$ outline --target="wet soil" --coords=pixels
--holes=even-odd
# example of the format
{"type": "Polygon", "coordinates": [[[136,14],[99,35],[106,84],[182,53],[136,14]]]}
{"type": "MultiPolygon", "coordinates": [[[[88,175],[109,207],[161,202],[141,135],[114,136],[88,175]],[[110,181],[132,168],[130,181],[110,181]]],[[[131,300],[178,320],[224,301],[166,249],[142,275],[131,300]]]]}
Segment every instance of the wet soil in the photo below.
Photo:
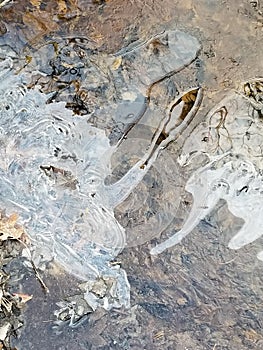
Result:
{"type": "MultiPolygon", "coordinates": [[[[256,260],[256,251],[261,241],[237,251],[227,249],[227,242],[240,223],[229,214],[225,203],[221,202],[217,211],[203,221],[182,243],[156,257],[151,257],[149,251],[156,241],[124,250],[118,258],[127,273],[131,288],[131,310],[97,311],[89,316],[76,328],[56,323],[54,312],[57,308],[56,302],[78,294],[78,281],[55,269],[41,274],[50,291],[48,295],[44,293],[33,272],[13,263],[4,264],[6,272],[16,271],[13,276],[23,275],[17,282],[14,277],[9,286],[11,291],[17,290],[34,296],[23,309],[22,318],[23,326],[16,331],[11,339],[11,347],[19,349],[123,349],[192,349],[199,350],[263,349],[263,315],[261,307],[263,299],[262,288],[263,283],[262,262],[256,260]]],[[[204,99],[196,122],[204,119],[207,112],[231,88],[235,88],[240,82],[256,76],[262,76],[263,66],[261,54],[262,40],[263,9],[259,1],[214,1],[130,0],[125,2],[117,0],[101,1],[54,1],[44,2],[32,0],[11,3],[0,10],[1,30],[5,33],[5,27],[12,28],[9,40],[15,39],[12,43],[19,55],[29,55],[45,41],[57,36],[81,36],[90,40],[92,49],[101,52],[112,53],[139,40],[145,40],[166,28],[179,28],[197,37],[203,46],[198,58],[187,72],[176,74],[176,81],[182,90],[200,84],[204,89],[204,99]]],[[[191,207],[191,195],[184,193],[174,221],[163,234],[162,239],[181,226],[191,207]]]]}

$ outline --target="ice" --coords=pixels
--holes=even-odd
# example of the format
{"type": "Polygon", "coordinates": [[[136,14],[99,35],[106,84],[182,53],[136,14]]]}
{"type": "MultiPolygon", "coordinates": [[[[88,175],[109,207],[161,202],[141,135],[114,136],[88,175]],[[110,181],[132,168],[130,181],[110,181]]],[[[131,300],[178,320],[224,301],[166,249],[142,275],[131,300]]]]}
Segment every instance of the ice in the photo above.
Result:
{"type": "Polygon", "coordinates": [[[63,102],[46,104],[47,96],[34,89],[28,91],[22,76],[15,76],[10,69],[10,60],[2,62],[2,73],[5,79],[0,88],[1,100],[0,111],[1,123],[0,127],[1,157],[0,167],[1,185],[0,207],[9,215],[14,212],[19,214],[19,220],[28,233],[34,246],[33,257],[37,260],[41,254],[48,260],[53,258],[71,273],[84,280],[101,278],[100,276],[116,278],[117,284],[117,292],[116,301],[111,304],[129,305],[129,286],[125,272],[118,266],[110,267],[109,262],[125,247],[125,232],[115,218],[103,180],[110,172],[110,157],[115,148],[111,146],[105,132],[89,125],[84,118],[73,116],[72,112],[66,109],[63,102]]]}
{"type": "MultiPolygon", "coordinates": [[[[188,164],[201,154],[205,155],[209,160],[205,166],[197,167],[187,182],[185,188],[193,197],[193,205],[188,217],[180,230],[164,242],[151,249],[151,254],[158,254],[178,243],[196,227],[215,207],[219,199],[224,199],[227,203],[229,211],[235,216],[244,220],[243,225],[230,241],[228,246],[232,249],[238,249],[258,239],[263,234],[262,203],[263,184],[262,171],[262,159],[263,155],[261,147],[262,129],[261,115],[262,107],[262,83],[259,79],[244,82],[246,89],[232,93],[220,102],[209,114],[206,121],[196,129],[194,133],[189,137],[179,158],[181,165],[188,164]],[[252,86],[253,92],[247,93],[248,86],[252,86]],[[257,93],[256,97],[252,93],[257,93]]],[[[258,254],[258,258],[262,259],[262,252],[258,254]]]]}
{"type": "MultiPolygon", "coordinates": [[[[138,102],[147,107],[145,101],[149,96],[151,86],[188,65],[196,56],[200,46],[196,38],[179,31],[168,31],[122,54],[121,63],[129,69],[116,69],[116,61],[121,53],[101,59],[107,67],[102,67],[100,58],[93,52],[93,57],[79,56],[76,51],[77,43],[59,44],[56,52],[57,58],[53,60],[50,45],[45,49],[43,45],[40,50],[25,67],[18,69],[19,74],[14,74],[14,62],[10,57],[0,62],[1,83],[0,88],[0,164],[1,190],[0,207],[8,216],[16,212],[19,216],[19,223],[26,229],[32,244],[31,252],[34,263],[38,268],[53,259],[63,266],[65,270],[83,280],[90,281],[91,288],[86,292],[86,298],[107,309],[114,307],[129,306],[129,284],[126,273],[119,265],[111,263],[128,243],[124,229],[115,217],[114,209],[125,200],[142,180],[157,160],[161,152],[187,125],[180,126],[180,113],[172,117],[176,119],[175,126],[169,124],[169,130],[165,129],[169,116],[160,100],[160,120],[150,146],[145,148],[144,153],[117,182],[106,185],[105,179],[112,174],[111,163],[112,156],[117,150],[121,143],[111,143],[104,130],[92,124],[90,118],[93,111],[88,111],[90,117],[75,115],[66,106],[65,95],[54,99],[54,85],[57,80],[70,85],[77,78],[71,74],[76,70],[89,91],[100,98],[99,91],[103,91],[103,98],[107,100],[102,110],[106,118],[130,124],[131,120],[125,120],[130,113],[130,104],[138,102]],[[107,294],[100,299],[92,289],[100,279],[113,285],[107,287],[107,294]],[[51,73],[57,75],[50,92],[45,86],[51,73]],[[109,83],[104,71],[111,71],[114,89],[109,83]],[[164,130],[166,135],[162,142],[157,141],[164,130]],[[114,99],[119,107],[108,107],[114,99]],[[59,64],[63,66],[63,74],[58,70],[59,64]],[[112,99],[112,90],[117,91],[112,99]],[[43,50],[48,54],[40,55],[43,50]],[[118,112],[116,116],[110,114],[114,112],[118,112]]],[[[161,227],[167,225],[172,218],[171,209],[167,214],[162,210],[154,214],[156,224],[153,232],[158,234],[161,227]]],[[[160,171],[171,167],[171,161],[163,156],[160,171]]],[[[143,114],[139,108],[132,122],[138,122],[143,114]]],[[[97,111],[101,107],[99,102],[95,101],[97,111]]]]}

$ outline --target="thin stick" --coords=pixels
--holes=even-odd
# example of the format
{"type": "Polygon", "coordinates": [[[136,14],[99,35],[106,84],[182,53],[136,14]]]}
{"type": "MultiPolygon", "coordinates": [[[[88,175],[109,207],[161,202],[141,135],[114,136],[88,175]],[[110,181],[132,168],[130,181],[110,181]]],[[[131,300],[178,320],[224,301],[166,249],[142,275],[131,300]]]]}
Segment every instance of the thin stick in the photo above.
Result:
{"type": "Polygon", "coordinates": [[[29,261],[30,261],[32,268],[35,274],[36,279],[38,280],[45,293],[49,293],[49,289],[48,288],[41,277],[32,259],[30,250],[29,249],[27,245],[20,239],[15,239],[18,241],[25,247],[28,252],[28,256],[30,257],[29,261]]]}
{"type": "Polygon", "coordinates": [[[39,274],[39,272],[38,272],[36,267],[32,259],[30,261],[31,264],[36,277],[40,284],[46,294],[50,293],[49,292],[49,289],[48,288],[39,274]]]}

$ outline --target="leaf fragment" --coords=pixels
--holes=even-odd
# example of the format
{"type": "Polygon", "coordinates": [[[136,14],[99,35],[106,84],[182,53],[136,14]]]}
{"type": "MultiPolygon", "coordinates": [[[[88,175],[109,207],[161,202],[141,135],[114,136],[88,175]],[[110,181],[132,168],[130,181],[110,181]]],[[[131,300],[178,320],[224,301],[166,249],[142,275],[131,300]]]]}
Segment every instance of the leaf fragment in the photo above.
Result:
{"type": "Polygon", "coordinates": [[[122,63],[122,57],[120,56],[118,57],[114,60],[114,61],[112,65],[112,69],[115,70],[117,70],[120,66],[122,63]]]}
{"type": "Polygon", "coordinates": [[[9,216],[5,216],[2,211],[1,213],[0,211],[0,241],[4,241],[8,239],[20,239],[23,233],[24,235],[25,231],[23,227],[17,223],[18,218],[18,214],[14,213],[9,216]]]}
{"type": "Polygon", "coordinates": [[[20,299],[20,302],[23,304],[27,303],[27,302],[33,298],[33,295],[30,295],[22,293],[13,293],[14,296],[20,299]]]}

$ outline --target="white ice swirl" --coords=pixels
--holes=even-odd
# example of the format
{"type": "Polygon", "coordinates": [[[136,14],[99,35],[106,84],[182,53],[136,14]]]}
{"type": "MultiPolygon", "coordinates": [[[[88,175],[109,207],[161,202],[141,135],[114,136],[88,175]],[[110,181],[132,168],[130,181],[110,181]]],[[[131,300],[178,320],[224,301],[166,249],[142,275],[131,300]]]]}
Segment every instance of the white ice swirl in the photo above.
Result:
{"type": "MultiPolygon", "coordinates": [[[[30,73],[15,75],[12,69],[13,61],[9,57],[0,63],[0,76],[1,80],[0,91],[1,98],[0,107],[0,207],[8,216],[16,212],[19,216],[19,223],[24,226],[31,239],[33,250],[33,258],[36,265],[43,259],[47,261],[54,259],[68,271],[79,278],[93,283],[101,278],[106,287],[105,295],[99,297],[93,293],[87,293],[86,298],[94,310],[98,304],[107,309],[112,307],[129,306],[129,285],[125,271],[117,264],[112,264],[112,260],[122,251],[126,244],[126,238],[124,229],[115,218],[113,209],[123,202],[140,182],[156,160],[160,151],[181,132],[182,125],[167,131],[166,139],[156,144],[166,125],[165,120],[161,122],[153,141],[143,157],[134,164],[121,179],[112,184],[106,185],[105,180],[111,173],[111,157],[118,145],[112,146],[104,131],[88,124],[86,116],[77,116],[67,109],[64,102],[46,103],[49,97],[35,88],[27,88],[30,73]]],[[[187,65],[195,58],[199,45],[196,39],[177,31],[165,35],[166,42],[160,44],[165,54],[155,56],[148,51],[148,59],[151,63],[147,81],[143,81],[140,89],[145,92],[147,85],[153,83],[150,79],[160,79],[187,65]]],[[[143,69],[149,68],[148,61],[143,69]]],[[[134,89],[134,80],[130,89],[134,89]]]]}
{"type": "MultiPolygon", "coordinates": [[[[227,201],[229,211],[237,217],[243,219],[244,223],[242,227],[229,242],[229,248],[238,249],[252,242],[263,235],[262,223],[263,203],[263,178],[262,174],[263,164],[262,160],[263,156],[262,142],[263,128],[262,120],[263,100],[263,87],[262,80],[256,79],[244,83],[239,91],[231,93],[223,100],[209,113],[205,122],[198,126],[192,135],[188,139],[185,144],[184,151],[179,160],[185,164],[197,155],[203,154],[209,160],[206,165],[198,168],[187,181],[185,189],[193,195],[193,203],[191,211],[181,230],[162,243],[151,249],[151,254],[157,254],[178,243],[189,233],[213,210],[220,199],[227,201]]],[[[263,253],[258,253],[258,258],[262,259],[263,253]]]]}

